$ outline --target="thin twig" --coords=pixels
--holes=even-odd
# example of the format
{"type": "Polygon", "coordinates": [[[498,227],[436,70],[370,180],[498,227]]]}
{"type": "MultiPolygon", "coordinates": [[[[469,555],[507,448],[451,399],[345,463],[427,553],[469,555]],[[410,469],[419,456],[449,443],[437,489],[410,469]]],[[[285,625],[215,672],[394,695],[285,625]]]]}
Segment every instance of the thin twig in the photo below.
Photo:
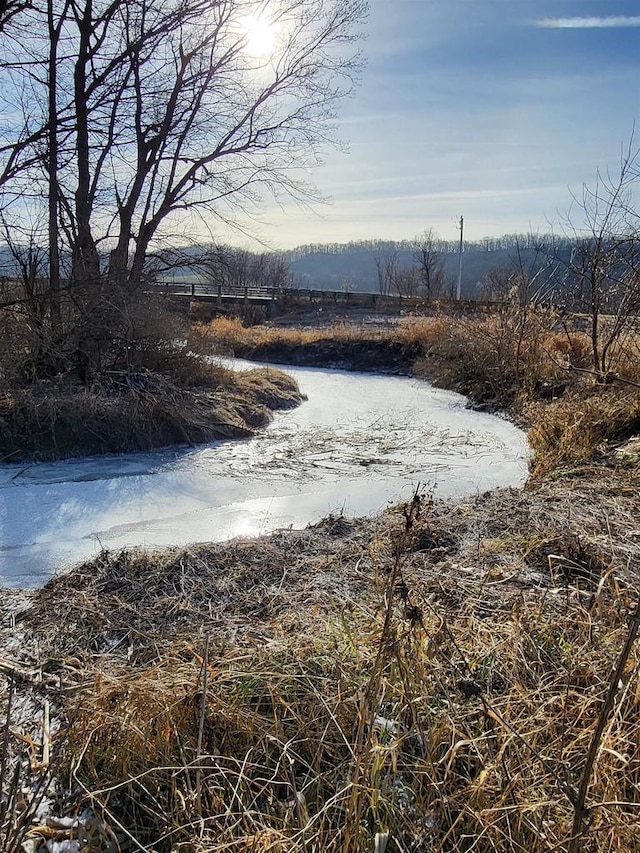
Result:
{"type": "Polygon", "coordinates": [[[617,663],[609,682],[609,689],[600,711],[596,727],[592,737],[579,786],[577,800],[575,804],[571,838],[566,853],[577,853],[581,839],[585,831],[585,823],[588,819],[591,812],[586,806],[586,799],[593,769],[600,747],[601,739],[614,705],[615,698],[620,686],[628,659],[640,629],[640,597],[630,622],[625,643],[619,655],[617,663]]]}
{"type": "Polygon", "coordinates": [[[558,368],[566,372],[583,374],[592,376],[596,378],[600,384],[611,385],[609,384],[617,383],[636,388],[640,388],[640,383],[621,377],[617,374],[611,371],[605,373],[585,368],[578,367],[568,362],[563,363],[554,358],[548,350],[544,349],[545,354],[558,368]]]}
{"type": "MultiPolygon", "coordinates": [[[[202,753],[202,747],[206,715],[209,660],[209,652],[210,634],[206,633],[204,645],[202,667],[202,686],[199,723],[198,729],[196,753],[196,759],[199,763],[202,753]]],[[[196,810],[198,815],[202,818],[202,771],[199,766],[196,772],[196,810]]]]}

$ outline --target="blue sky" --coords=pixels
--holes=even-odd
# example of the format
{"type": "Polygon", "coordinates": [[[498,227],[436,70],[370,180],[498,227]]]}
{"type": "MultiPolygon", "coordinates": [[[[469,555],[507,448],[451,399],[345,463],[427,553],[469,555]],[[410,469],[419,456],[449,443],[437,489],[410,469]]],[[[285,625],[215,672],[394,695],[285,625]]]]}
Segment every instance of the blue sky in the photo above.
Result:
{"type": "Polygon", "coordinates": [[[408,239],[431,227],[444,237],[455,240],[459,215],[465,216],[465,235],[472,239],[518,231],[547,231],[567,214],[573,192],[594,179],[596,168],[615,168],[636,124],[636,142],[640,148],[640,0],[372,0],[362,48],[367,60],[358,91],[341,105],[336,134],[349,145],[348,151],[327,151],[324,165],[313,173],[314,184],[333,201],[312,211],[269,205],[250,229],[275,248],[314,242],[339,242],[371,238],[408,239]]]}

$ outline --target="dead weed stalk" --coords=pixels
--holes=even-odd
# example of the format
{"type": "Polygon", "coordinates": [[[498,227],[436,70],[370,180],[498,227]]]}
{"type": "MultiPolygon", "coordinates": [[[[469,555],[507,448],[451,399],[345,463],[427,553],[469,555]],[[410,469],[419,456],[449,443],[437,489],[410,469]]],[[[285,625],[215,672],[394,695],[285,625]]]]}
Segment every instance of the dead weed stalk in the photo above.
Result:
{"type": "Polygon", "coordinates": [[[6,716],[1,733],[0,756],[0,853],[24,853],[26,840],[31,836],[44,802],[55,796],[57,782],[63,775],[62,757],[65,738],[60,728],[53,737],[50,729],[49,702],[45,698],[40,740],[34,740],[27,730],[24,735],[21,730],[27,722],[27,729],[33,729],[34,720],[19,720],[16,706],[25,695],[16,689],[16,685],[12,676],[7,676],[7,690],[3,702],[6,716]]]}

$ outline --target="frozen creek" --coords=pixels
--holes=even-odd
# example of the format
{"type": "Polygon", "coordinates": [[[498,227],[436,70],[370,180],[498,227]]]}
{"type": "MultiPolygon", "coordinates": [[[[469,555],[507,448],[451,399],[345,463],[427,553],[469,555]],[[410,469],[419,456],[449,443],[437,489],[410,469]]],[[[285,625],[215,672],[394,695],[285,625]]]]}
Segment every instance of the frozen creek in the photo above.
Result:
{"type": "MultiPolygon", "coordinates": [[[[286,526],[302,527],[331,513],[367,515],[410,496],[418,482],[441,497],[466,495],[499,487],[523,485],[527,474],[528,447],[525,435],[504,419],[466,409],[463,396],[435,389],[425,382],[406,378],[306,368],[288,368],[309,400],[293,411],[277,413],[272,424],[254,439],[192,447],[49,463],[0,465],[0,583],[13,586],[38,586],[52,574],[101,551],[129,546],[157,547],[256,535],[286,526]]],[[[257,366],[237,361],[238,369],[257,366]]]]}

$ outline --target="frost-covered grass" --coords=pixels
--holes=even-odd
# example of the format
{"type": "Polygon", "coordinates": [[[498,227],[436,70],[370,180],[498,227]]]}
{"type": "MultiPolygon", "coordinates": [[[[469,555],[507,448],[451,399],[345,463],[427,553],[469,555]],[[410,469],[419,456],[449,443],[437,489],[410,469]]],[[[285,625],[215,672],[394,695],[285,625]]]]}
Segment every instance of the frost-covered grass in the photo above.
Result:
{"type": "MultiPolygon", "coordinates": [[[[355,521],[333,516],[308,531],[286,530],[259,541],[197,546],[155,554],[106,554],[51,582],[35,596],[22,622],[35,638],[40,657],[61,683],[55,697],[70,725],[57,736],[63,758],[58,766],[73,814],[86,807],[97,820],[103,842],[122,849],[259,853],[399,853],[425,851],[456,853],[633,853],[640,850],[640,730],[637,567],[640,476],[638,441],[615,445],[636,428],[637,390],[633,384],[597,382],[583,370],[585,341],[548,325],[519,328],[512,318],[414,320],[389,335],[404,335],[421,349],[424,373],[461,390],[476,388],[530,422],[541,473],[534,489],[499,491],[444,505],[423,499],[374,519],[355,521]]],[[[28,802],[15,796],[2,814],[5,839],[28,802]]],[[[21,748],[20,732],[6,724],[7,755],[21,748]]],[[[637,380],[630,349],[619,376],[637,380]]],[[[35,842],[51,837],[50,827],[33,828],[35,842]]],[[[36,775],[39,744],[30,739],[36,775]]],[[[58,830],[56,840],[68,841],[72,830],[58,830]]]]}

